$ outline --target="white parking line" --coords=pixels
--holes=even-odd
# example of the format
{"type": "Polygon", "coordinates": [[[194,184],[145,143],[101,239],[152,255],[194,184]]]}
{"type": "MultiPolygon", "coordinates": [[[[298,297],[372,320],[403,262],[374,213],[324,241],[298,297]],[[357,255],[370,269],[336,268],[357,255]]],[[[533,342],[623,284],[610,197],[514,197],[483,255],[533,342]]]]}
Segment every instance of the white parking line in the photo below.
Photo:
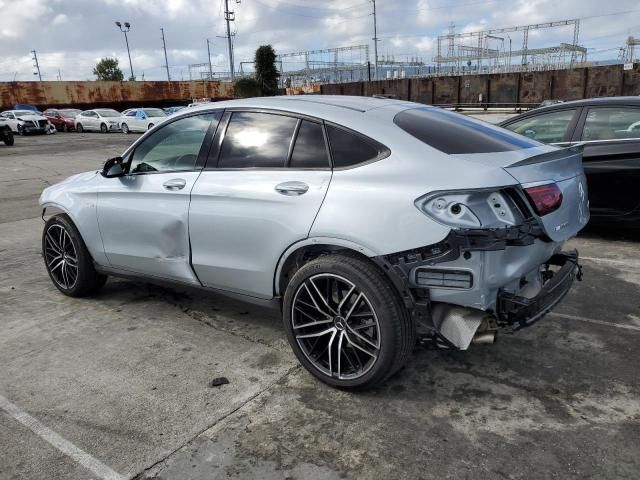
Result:
{"type": "Polygon", "coordinates": [[[100,479],[105,480],[125,480],[126,477],[119,474],[93,457],[62,437],[16,406],[0,395],[0,408],[20,423],[38,435],[54,447],[90,471],[100,479]]]}
{"type": "Polygon", "coordinates": [[[560,313],[550,312],[549,315],[567,319],[580,321],[595,324],[607,326],[624,329],[636,331],[640,331],[640,327],[638,326],[621,324],[594,319],[587,318],[583,317],[560,313]]]}
{"type": "Polygon", "coordinates": [[[580,256],[580,260],[584,260],[591,261],[595,263],[602,263],[622,266],[631,267],[636,267],[640,268],[640,260],[632,259],[620,260],[594,257],[584,256],[580,256]]]}

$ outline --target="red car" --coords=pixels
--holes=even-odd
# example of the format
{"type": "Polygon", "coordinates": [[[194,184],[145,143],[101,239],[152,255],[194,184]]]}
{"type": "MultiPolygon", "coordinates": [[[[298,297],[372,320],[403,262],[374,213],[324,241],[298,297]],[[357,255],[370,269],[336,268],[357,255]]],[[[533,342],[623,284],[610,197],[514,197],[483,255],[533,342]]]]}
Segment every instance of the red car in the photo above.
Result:
{"type": "Polygon", "coordinates": [[[74,122],[75,117],[82,111],[78,109],[46,109],[43,113],[56,128],[59,131],[70,131],[75,129],[74,122]]]}

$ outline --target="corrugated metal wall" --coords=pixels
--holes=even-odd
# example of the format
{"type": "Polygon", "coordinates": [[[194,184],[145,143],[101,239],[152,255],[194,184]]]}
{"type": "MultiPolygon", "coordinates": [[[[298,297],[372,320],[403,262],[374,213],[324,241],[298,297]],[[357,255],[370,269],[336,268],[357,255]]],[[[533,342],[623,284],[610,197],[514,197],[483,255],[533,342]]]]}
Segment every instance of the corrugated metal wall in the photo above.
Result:
{"type": "Polygon", "coordinates": [[[539,103],[546,99],[572,100],[600,96],[640,95],[640,64],[635,64],[632,70],[623,70],[623,65],[581,68],[577,69],[519,73],[432,77],[321,85],[321,93],[327,95],[360,95],[387,94],[396,95],[401,99],[430,104],[506,104],[510,105],[539,103]]]}
{"type": "Polygon", "coordinates": [[[103,81],[47,81],[43,82],[8,82],[0,83],[0,108],[9,109],[18,103],[36,105],[42,109],[49,107],[71,107],[82,108],[109,107],[120,109],[138,106],[165,106],[190,103],[194,98],[228,99],[234,97],[233,86],[229,83],[223,83],[216,81],[178,81],[172,82],[160,81],[111,82],[103,81]]]}

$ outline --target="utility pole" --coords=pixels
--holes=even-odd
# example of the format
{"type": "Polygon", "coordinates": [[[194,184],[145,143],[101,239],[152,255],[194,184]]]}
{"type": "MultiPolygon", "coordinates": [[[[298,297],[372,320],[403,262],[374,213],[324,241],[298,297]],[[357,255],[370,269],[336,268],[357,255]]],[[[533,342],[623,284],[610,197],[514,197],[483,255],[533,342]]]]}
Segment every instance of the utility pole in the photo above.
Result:
{"type": "Polygon", "coordinates": [[[230,22],[235,21],[235,16],[234,12],[230,11],[228,5],[228,0],[225,0],[225,9],[224,13],[226,24],[227,35],[228,45],[228,52],[230,68],[230,74],[232,82],[234,79],[234,63],[232,41],[230,27],[230,22]]]}
{"type": "Polygon", "coordinates": [[[58,68],[58,80],[61,81],[62,81],[62,76],[60,68],[58,68]]]}
{"type": "Polygon", "coordinates": [[[36,72],[34,72],[34,75],[38,75],[39,79],[39,81],[42,81],[41,73],[37,56],[36,50],[32,50],[31,52],[32,54],[32,58],[34,62],[34,67],[36,68],[36,72]]]}
{"type": "Polygon", "coordinates": [[[163,28],[161,27],[162,40],[164,53],[165,59],[165,64],[167,75],[168,82],[169,81],[171,81],[167,54],[166,45],[163,28]]]}
{"type": "Polygon", "coordinates": [[[207,46],[208,56],[209,76],[209,80],[212,80],[213,78],[212,67],[210,49],[210,42],[208,38],[207,41],[207,46]]]}
{"type": "Polygon", "coordinates": [[[378,80],[378,54],[377,45],[379,40],[377,36],[377,23],[376,4],[376,0],[372,0],[373,6],[374,31],[374,35],[373,39],[374,43],[374,74],[375,80],[378,80]]]}

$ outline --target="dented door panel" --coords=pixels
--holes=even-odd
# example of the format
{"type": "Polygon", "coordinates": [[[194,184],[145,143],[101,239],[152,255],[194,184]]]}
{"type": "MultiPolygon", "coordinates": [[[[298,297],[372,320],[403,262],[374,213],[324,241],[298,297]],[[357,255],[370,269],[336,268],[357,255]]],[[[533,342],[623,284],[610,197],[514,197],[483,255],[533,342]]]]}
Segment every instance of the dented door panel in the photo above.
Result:
{"type": "Polygon", "coordinates": [[[199,284],[191,268],[188,226],[188,212],[190,192],[200,172],[171,172],[165,173],[138,175],[129,175],[119,178],[107,179],[100,188],[98,194],[98,222],[103,241],[105,254],[111,267],[137,273],[166,278],[193,284],[199,284]],[[184,180],[185,187],[179,189],[167,189],[164,184],[171,180],[184,180]]]}

